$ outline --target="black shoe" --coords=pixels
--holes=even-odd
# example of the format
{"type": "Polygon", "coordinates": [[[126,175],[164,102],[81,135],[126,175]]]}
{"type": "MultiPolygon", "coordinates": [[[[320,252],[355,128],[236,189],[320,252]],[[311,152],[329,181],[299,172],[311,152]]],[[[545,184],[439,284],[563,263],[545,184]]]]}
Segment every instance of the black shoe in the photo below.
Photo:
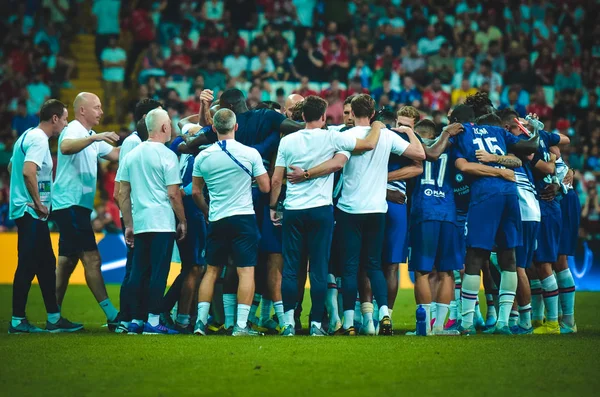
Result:
{"type": "Polygon", "coordinates": [[[46,322],[46,330],[52,333],[56,333],[75,332],[83,329],[83,324],[77,323],[73,323],[63,317],[61,317],[58,322],[54,323],[46,322]]]}
{"type": "Polygon", "coordinates": [[[174,329],[175,325],[175,324],[171,317],[170,313],[166,312],[160,314],[160,323],[169,328],[174,329]]]}
{"type": "Polygon", "coordinates": [[[173,329],[177,331],[181,334],[189,335],[193,334],[194,328],[191,324],[185,325],[185,326],[175,322],[174,327],[173,329]]]}
{"type": "Polygon", "coordinates": [[[379,324],[379,335],[388,336],[394,335],[393,334],[393,332],[391,320],[389,316],[384,316],[386,317],[383,317],[379,324]]]}
{"type": "Polygon", "coordinates": [[[115,332],[115,331],[119,325],[121,320],[120,319],[121,316],[120,311],[115,318],[113,321],[107,320],[107,326],[110,332],[115,332]]]}

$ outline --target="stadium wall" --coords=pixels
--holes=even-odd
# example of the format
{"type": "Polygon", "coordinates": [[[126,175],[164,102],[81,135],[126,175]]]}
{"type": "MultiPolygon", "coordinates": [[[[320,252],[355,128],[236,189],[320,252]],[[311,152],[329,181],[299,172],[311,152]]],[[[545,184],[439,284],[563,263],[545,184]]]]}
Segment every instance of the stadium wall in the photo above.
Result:
{"type": "MultiPolygon", "coordinates": [[[[569,258],[569,264],[578,290],[600,291],[600,241],[580,241],[576,255],[569,258]]],[[[106,283],[120,284],[124,276],[125,270],[125,264],[126,248],[123,236],[119,234],[95,234],[102,260],[102,272],[106,283]]],[[[17,233],[0,233],[0,252],[3,252],[3,260],[0,266],[0,284],[11,284],[17,265],[17,233]]],[[[413,289],[413,281],[406,264],[402,264],[400,268],[400,289],[413,289]]],[[[170,284],[180,272],[180,267],[177,250],[175,250],[174,256],[169,276],[170,284]]],[[[71,278],[71,284],[85,284],[83,267],[78,265],[71,278]]],[[[51,233],[51,237],[55,254],[58,254],[58,233],[51,233]]]]}

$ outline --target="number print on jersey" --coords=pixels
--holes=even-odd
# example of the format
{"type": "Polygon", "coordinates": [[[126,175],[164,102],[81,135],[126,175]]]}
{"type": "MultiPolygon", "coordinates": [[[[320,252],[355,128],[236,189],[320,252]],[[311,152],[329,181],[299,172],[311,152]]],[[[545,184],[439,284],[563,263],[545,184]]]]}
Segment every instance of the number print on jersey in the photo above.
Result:
{"type": "MultiPolygon", "coordinates": [[[[447,154],[445,153],[439,156],[440,166],[437,181],[437,187],[442,187],[444,180],[448,158],[447,154]]],[[[425,163],[424,176],[422,179],[422,184],[427,185],[436,185],[436,181],[432,178],[432,162],[426,161],[425,163]]]]}
{"type": "Polygon", "coordinates": [[[484,139],[478,138],[473,139],[473,143],[478,146],[478,149],[481,150],[486,151],[492,154],[501,155],[505,155],[505,153],[500,146],[497,145],[497,138],[493,137],[489,137],[484,139]],[[485,146],[484,144],[485,141],[485,146]],[[487,145],[487,150],[486,148],[487,145]]]}

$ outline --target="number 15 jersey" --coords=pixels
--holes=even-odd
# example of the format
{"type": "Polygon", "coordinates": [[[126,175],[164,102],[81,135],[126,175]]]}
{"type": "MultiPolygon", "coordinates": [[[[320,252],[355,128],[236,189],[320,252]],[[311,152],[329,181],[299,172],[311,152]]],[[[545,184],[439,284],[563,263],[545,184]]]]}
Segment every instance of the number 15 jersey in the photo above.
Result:
{"type": "MultiPolygon", "coordinates": [[[[490,153],[503,156],[507,153],[507,147],[519,141],[518,137],[513,135],[503,128],[494,126],[482,126],[469,123],[463,125],[465,130],[455,137],[457,150],[456,153],[456,158],[463,158],[469,162],[479,163],[476,156],[476,150],[484,150],[490,153]]],[[[516,184],[499,177],[483,177],[471,176],[471,204],[476,204],[485,200],[492,196],[503,195],[517,195],[516,184]]],[[[497,168],[505,168],[504,166],[493,163],[485,164],[497,168]]]]}

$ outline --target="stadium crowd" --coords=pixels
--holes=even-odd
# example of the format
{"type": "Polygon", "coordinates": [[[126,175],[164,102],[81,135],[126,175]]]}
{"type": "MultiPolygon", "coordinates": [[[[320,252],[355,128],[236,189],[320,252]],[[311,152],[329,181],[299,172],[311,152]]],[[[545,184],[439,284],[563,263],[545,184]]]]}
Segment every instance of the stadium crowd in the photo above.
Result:
{"type": "MultiPolygon", "coordinates": [[[[158,297],[163,275],[154,273],[156,268],[163,268],[173,241],[159,236],[154,240],[140,241],[125,230],[127,241],[135,247],[163,247],[164,255],[159,259],[152,256],[136,259],[152,264],[152,274],[147,281],[149,269],[131,268],[136,256],[128,257],[129,271],[121,295],[121,301],[137,302],[125,310],[122,304],[120,317],[108,298],[99,269],[100,259],[94,242],[76,238],[77,230],[89,230],[83,220],[92,216],[91,228],[97,231],[117,230],[123,226],[136,231],[135,209],[131,219],[131,207],[147,205],[136,201],[134,176],[119,177],[123,164],[126,141],[144,141],[142,130],[147,129],[153,142],[167,143],[180,158],[173,163],[182,164],[182,176],[168,175],[172,183],[182,177],[201,177],[208,187],[211,203],[220,202],[212,196],[211,181],[203,175],[198,159],[215,150],[220,154],[229,152],[217,145],[201,151],[194,165],[192,157],[187,157],[224,135],[235,134],[237,142],[256,147],[272,174],[271,184],[267,178],[266,187],[256,178],[261,191],[275,189],[281,159],[273,162],[279,137],[273,142],[269,134],[260,135],[267,124],[285,136],[301,127],[292,121],[305,121],[308,129],[337,125],[341,128],[354,126],[350,120],[366,119],[369,123],[355,125],[364,127],[369,126],[375,109],[380,109],[376,118],[408,135],[409,147],[397,142],[394,134],[379,124],[373,124],[373,130],[380,131],[379,143],[374,147],[366,134],[353,142],[334,143],[330,158],[336,152],[370,150],[376,154],[382,144],[381,137],[390,135],[387,150],[415,161],[425,160],[441,173],[440,180],[444,180],[444,172],[439,170],[442,152],[434,156],[427,152],[433,145],[416,143],[414,131],[423,139],[437,139],[440,149],[444,137],[459,140],[466,127],[459,129],[450,121],[476,122],[476,117],[487,116],[484,110],[496,109],[500,121],[491,116],[476,123],[481,125],[517,128],[509,119],[519,118],[535,132],[542,129],[532,120],[524,121],[526,114],[537,114],[548,135],[545,141],[548,147],[561,144],[562,153],[554,153],[555,158],[563,158],[574,170],[573,182],[564,182],[565,186],[574,185],[583,208],[582,236],[593,238],[599,234],[597,228],[600,203],[597,196],[596,177],[599,149],[597,139],[600,134],[599,114],[596,109],[599,103],[600,30],[593,23],[593,8],[582,2],[477,2],[468,0],[456,2],[375,1],[320,1],[312,0],[284,1],[228,1],[208,0],[204,2],[188,1],[154,1],[122,2],[114,0],[96,0],[92,10],[97,21],[96,42],[96,55],[103,70],[104,102],[116,100],[114,117],[125,126],[117,133],[83,135],[98,123],[102,114],[99,98],[83,93],[77,97],[73,109],[77,122],[85,128],[68,128],[60,135],[57,153],[52,162],[58,166],[52,200],[53,222],[61,233],[56,284],[57,306],[61,305],[71,271],[80,258],[85,265],[88,284],[106,314],[110,327],[125,332],[144,330],[161,333],[188,332],[196,326],[198,333],[208,332],[208,308],[212,299],[212,287],[219,275],[209,265],[204,278],[198,267],[204,259],[194,255],[186,260],[195,269],[183,272],[162,303],[158,297]],[[85,163],[94,178],[81,183],[100,197],[100,201],[88,192],[81,197],[69,197],[57,205],[54,201],[62,192],[55,187],[73,182],[74,174],[85,163]],[[123,210],[122,181],[130,189],[131,203],[120,219],[117,203],[123,210]],[[248,137],[250,124],[242,124],[238,118],[252,108],[257,119],[243,121],[255,126],[257,136],[248,137]],[[222,111],[214,115],[207,113],[211,100],[219,100],[222,109],[224,100],[231,112],[222,111]],[[194,299],[199,299],[198,312],[200,323],[190,320],[190,306],[195,313],[194,299]],[[175,312],[184,317],[175,317],[175,322],[166,315],[179,299],[180,307],[175,312]],[[130,48],[123,50],[124,40],[117,41],[119,34],[130,37],[130,48]],[[149,287],[152,292],[150,300],[140,300],[142,290],[149,287]],[[469,97],[474,115],[469,115],[465,107],[460,107],[469,97]],[[93,147],[96,152],[93,156],[86,154],[83,162],[76,157],[93,147]],[[460,109],[467,114],[460,117],[449,115],[450,109],[460,109]],[[139,317],[151,312],[146,323],[137,328],[139,317]],[[571,141],[571,146],[565,146],[563,141],[553,141],[557,136],[571,141]],[[100,167],[96,160],[97,156],[110,160],[100,167]],[[166,112],[157,112],[148,104],[160,105],[166,112]],[[86,211],[73,210],[84,200],[86,211]],[[86,146],[82,147],[72,142],[78,139],[85,140],[86,146]],[[289,120],[275,117],[277,111],[287,115],[289,120]],[[201,280],[200,295],[196,298],[194,292],[201,280]],[[232,131],[234,124],[237,116],[239,131],[232,131]],[[424,151],[423,157],[413,151],[416,147],[424,151]],[[243,98],[235,87],[248,93],[243,98]],[[288,101],[301,103],[296,109],[288,101]],[[120,151],[105,142],[120,146],[120,151]],[[310,111],[300,107],[308,103],[310,111]],[[153,115],[143,123],[146,114],[153,115]],[[213,124],[213,129],[201,127],[213,124]],[[224,92],[231,96],[222,98],[224,92]],[[317,97],[327,101],[318,102],[317,97]]],[[[34,2],[15,8],[17,12],[4,20],[11,33],[3,44],[2,105],[3,115],[12,128],[2,133],[7,160],[21,150],[23,154],[24,132],[39,124],[49,128],[45,135],[56,136],[63,120],[63,109],[54,101],[43,118],[40,113],[53,93],[51,88],[68,87],[70,77],[76,69],[76,63],[67,51],[69,39],[73,37],[75,27],[66,27],[58,33],[59,18],[69,12],[69,1],[34,2]],[[35,4],[47,7],[45,14],[35,9],[35,4]]],[[[311,319],[311,335],[327,331],[350,334],[357,332],[390,334],[393,300],[387,305],[387,289],[394,291],[394,286],[385,286],[397,273],[397,267],[382,279],[381,269],[366,269],[369,277],[357,276],[358,264],[343,276],[347,280],[341,283],[345,303],[333,306],[334,299],[328,293],[319,289],[325,279],[338,290],[340,281],[327,274],[320,278],[310,272],[312,301],[328,303],[316,309],[314,304],[311,319]],[[357,290],[361,292],[361,306],[355,315],[346,310],[342,315],[336,311],[347,308],[351,299],[353,308],[357,290]],[[365,299],[371,288],[375,299],[379,304],[379,313],[373,317],[373,297],[365,299]],[[331,323],[320,326],[325,311],[331,323]],[[365,286],[363,280],[370,280],[371,285],[365,286]]],[[[300,269],[290,270],[283,265],[283,280],[279,279],[280,286],[274,290],[270,284],[277,274],[273,269],[288,261],[306,263],[304,258],[287,258],[284,247],[283,259],[263,258],[266,266],[257,266],[257,289],[265,295],[279,294],[283,298],[264,299],[261,319],[254,318],[260,300],[250,298],[248,305],[239,303],[234,333],[245,334],[255,332],[238,318],[246,318],[257,328],[291,334],[301,309],[297,290],[303,279],[300,269]],[[271,304],[275,309],[277,320],[270,319],[271,304]],[[259,278],[263,284],[267,279],[269,285],[259,285],[259,278]]],[[[497,279],[495,289],[493,279],[484,271],[484,280],[487,276],[486,294],[490,296],[486,321],[478,312],[477,304],[462,310],[463,320],[461,332],[471,333],[471,325],[487,321],[490,331],[504,332],[508,324],[508,316],[514,317],[510,310],[516,289],[505,285],[507,278],[497,279]],[[500,303],[493,304],[499,288],[500,303]],[[504,296],[513,294],[509,306],[504,296]],[[495,326],[497,317],[501,325],[495,326]]],[[[441,323],[433,328],[439,334],[454,331],[459,328],[457,323],[444,324],[446,313],[450,311],[450,321],[461,319],[460,304],[466,299],[470,302],[473,291],[475,268],[492,269],[481,264],[481,252],[466,258],[470,289],[463,286],[463,295],[453,299],[454,307],[446,296],[435,306],[431,291],[416,299],[434,319],[436,310],[442,307],[441,323]]],[[[551,308],[557,305],[559,295],[552,288],[557,282],[562,294],[574,294],[561,278],[550,285],[545,272],[549,264],[557,261],[557,280],[564,264],[555,258],[537,262],[545,271],[538,270],[546,284],[532,282],[532,292],[538,300],[533,320],[539,321],[542,290],[551,308]]],[[[263,237],[260,252],[271,252],[272,247],[265,247],[264,228],[279,221],[278,196],[269,205],[263,202],[258,205],[254,196],[256,213],[263,237]],[[260,206],[272,207],[268,212],[260,206]]],[[[237,274],[225,274],[229,288],[238,284],[234,279],[239,277],[238,303],[248,301],[248,287],[255,282],[240,264],[249,258],[236,257],[235,246],[232,259],[238,267],[237,274]]],[[[211,218],[208,211],[204,211],[205,197],[198,193],[198,186],[193,186],[193,191],[188,191],[188,204],[195,208],[194,219],[211,218]]],[[[4,173],[2,228],[14,231],[15,225],[9,214],[8,173],[4,173]]],[[[177,215],[179,235],[186,235],[186,227],[193,228],[187,208],[184,217],[169,188],[167,194],[177,215]]],[[[232,325],[235,303],[235,291],[223,291],[224,322],[232,325]]],[[[440,268],[435,281],[430,282],[446,294],[448,280],[443,274],[456,270],[453,280],[459,286],[462,280],[457,269],[440,268]]],[[[252,167],[242,164],[236,171],[243,170],[255,178],[262,169],[244,149],[236,148],[252,167]]],[[[553,333],[557,330],[576,331],[571,312],[562,314],[567,323],[552,328],[546,325],[539,328],[553,333]]],[[[322,169],[312,172],[306,167],[296,181],[288,168],[288,179],[295,183],[321,175],[322,169]]],[[[315,260],[312,256],[324,259],[330,247],[311,246],[311,265],[315,260]]],[[[59,316],[48,323],[58,323],[70,330],[80,329],[81,325],[68,322],[59,316]]],[[[346,169],[360,168],[358,160],[347,155],[348,164],[342,173],[352,173],[346,169]]],[[[519,144],[499,136],[493,139],[505,139],[505,147],[494,154],[506,154],[511,146],[519,144]]],[[[13,320],[15,331],[23,321],[24,313],[18,310],[13,320]]],[[[507,258],[500,256],[497,261],[502,275],[507,271],[507,258]]],[[[44,219],[43,209],[34,203],[34,209],[25,211],[44,219]]],[[[552,163],[550,152],[542,150],[539,161],[552,163]]],[[[416,277],[417,291],[427,291],[422,278],[416,277]]],[[[548,324],[554,325],[554,310],[547,307],[548,324]]],[[[155,150],[158,157],[166,160],[172,155],[155,150]]],[[[402,168],[416,172],[417,165],[402,164],[402,168]]],[[[288,141],[301,140],[302,134],[290,134],[288,141]]],[[[490,161],[510,168],[514,160],[508,159],[506,165],[499,161],[490,161]]],[[[204,234],[202,230],[189,230],[190,234],[197,237],[204,234]]],[[[232,328],[226,324],[218,324],[216,331],[232,328]]],[[[520,150],[513,148],[512,152],[519,155],[524,163],[525,158],[520,150]]],[[[148,254],[153,251],[149,248],[131,250],[148,254]]],[[[432,271],[418,267],[413,269],[418,274],[432,271]]],[[[210,240],[210,226],[208,240],[218,247],[225,242],[210,240]]],[[[185,244],[190,244],[188,235],[179,251],[186,251],[185,244]]],[[[338,260],[348,264],[357,258],[347,258],[338,260]]],[[[353,228],[352,220],[343,220],[349,229],[353,228]]],[[[326,269],[328,264],[316,264],[314,268],[326,269]]],[[[218,253],[210,257],[227,262],[218,253]]],[[[333,185],[333,178],[323,177],[324,181],[333,185]]],[[[388,201],[394,203],[397,198],[388,194],[388,201]]],[[[336,163],[328,167],[341,168],[345,165],[336,163]]],[[[391,188],[400,193],[406,198],[408,192],[391,188]]],[[[53,307],[48,313],[61,313],[53,307]]],[[[159,164],[147,164],[149,170],[159,164]]],[[[555,170],[546,175],[558,173],[558,163],[555,170]]],[[[140,153],[139,163],[146,161],[140,153]]],[[[412,178],[404,174],[399,180],[412,178]]],[[[531,330],[531,324],[520,328],[531,330]]],[[[286,202],[284,212],[290,212],[286,202]]],[[[518,247],[512,243],[506,249],[518,247]]],[[[158,235],[165,231],[161,225],[158,235]]],[[[198,246],[192,244],[191,252],[198,246]]],[[[343,178],[345,184],[353,184],[343,178]]],[[[475,161],[486,162],[478,157],[475,161]]],[[[573,234],[578,235],[578,227],[573,234]]]]}

